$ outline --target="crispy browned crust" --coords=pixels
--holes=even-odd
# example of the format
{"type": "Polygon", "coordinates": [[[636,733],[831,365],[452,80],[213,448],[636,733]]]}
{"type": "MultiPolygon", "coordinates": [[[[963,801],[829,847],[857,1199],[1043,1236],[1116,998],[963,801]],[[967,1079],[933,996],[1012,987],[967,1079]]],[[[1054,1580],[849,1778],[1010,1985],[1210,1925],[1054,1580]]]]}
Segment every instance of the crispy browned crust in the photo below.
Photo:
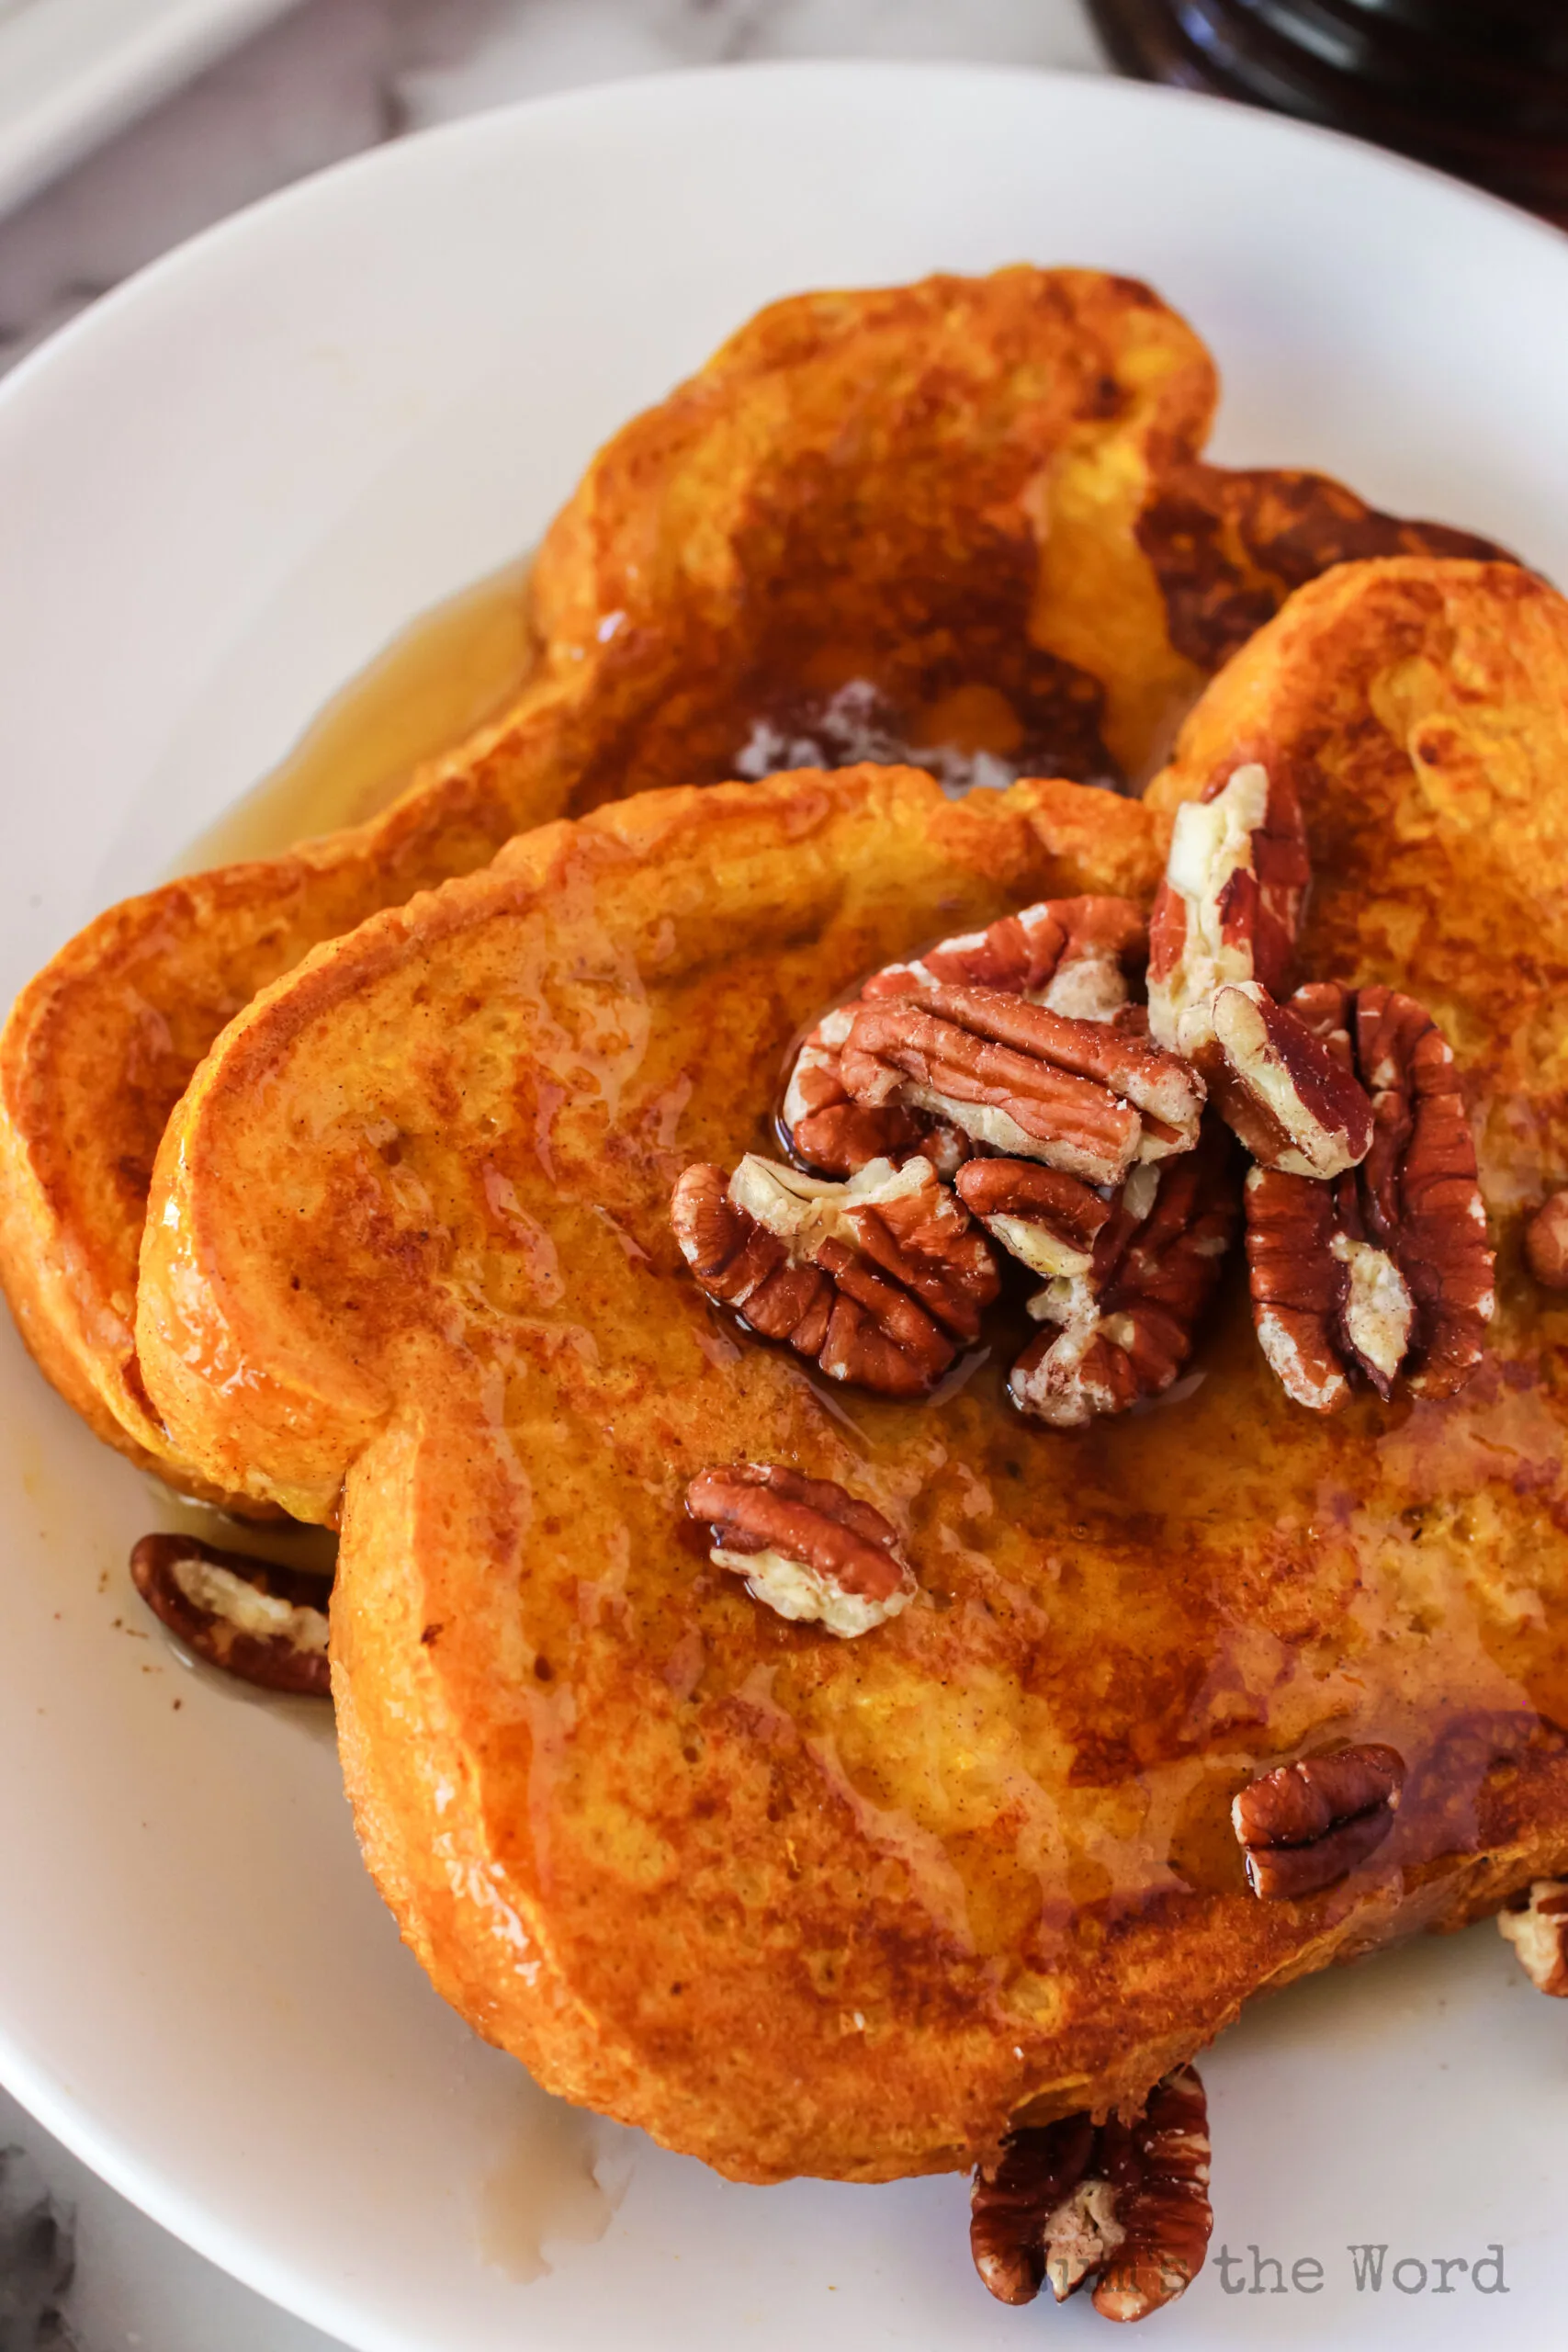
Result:
{"type": "Polygon", "coordinates": [[[0,1046],[0,1272],[21,1329],[49,1376],[109,1442],[176,1483],[204,1488],[148,1408],[130,1336],[148,1174],[167,1115],[225,1022],[318,942],[486,860],[517,830],[637,789],[732,775],[759,720],[787,740],[818,725],[823,700],[851,679],[874,686],[879,724],[908,741],[990,750],[1029,772],[1086,776],[1146,771],[1207,673],[1298,579],[1345,554],[1452,537],[1391,520],[1318,476],[1227,474],[1198,461],[1216,395],[1213,363],[1193,333],[1143,286],[1096,272],[1021,268],[885,290],[807,295],[763,311],[695,377],[609,443],[548,536],[532,585],[541,668],[513,714],[424,775],[389,814],[292,854],[171,885],[110,910],[70,943],[21,997],[0,1046]]]}
{"type": "Polygon", "coordinates": [[[1562,712],[1568,691],[1568,602],[1538,578],[1512,565],[1410,560],[1343,569],[1303,589],[1208,690],[1183,729],[1173,762],[1149,787],[1147,804],[1164,812],[1201,792],[1211,775],[1254,757],[1289,775],[1308,817],[1315,879],[1302,945],[1303,970],[1355,987],[1378,981],[1407,989],[1427,1008],[1460,1056],[1488,1205],[1504,1244],[1503,1313],[1519,1296],[1520,1215],[1568,1178],[1568,757],[1562,712]]]}
{"type": "MultiPolygon", "coordinates": [[[[667,1227],[668,1188],[682,1166],[761,1146],[787,1041],[856,972],[1047,891],[1150,893],[1164,845],[1162,811],[1056,784],[947,805],[921,777],[870,771],[637,799],[515,842],[491,868],[318,951],[234,1024],[199,1073],[164,1139],[143,1262],[140,1340],[152,1389],[203,1473],[319,1516],[347,1480],[333,1642],[345,1770],[367,1855],[408,1939],[447,1999],[555,2086],[751,2180],[806,2171],[868,2180],[968,2163],[1014,2119],[1134,2104],[1258,1991],[1416,1928],[1455,1925],[1568,1860],[1568,1507],[1562,1460],[1561,1314],[1506,1276],[1495,1363],[1461,1397],[1390,1410],[1364,1398],[1329,1425],[1290,1406],[1258,1355],[1239,1279],[1200,1354],[1202,1384],[1179,1405],[1068,1433],[1032,1430],[1008,1412],[1001,1379],[1014,1345],[925,1408],[826,1392],[781,1351],[737,1341],[686,1276],[667,1227]],[[855,1644],[775,1619],[688,1544],[681,1497],[697,1469],[745,1458],[837,1479],[896,1524],[923,1591],[903,1616],[855,1644]],[[1297,1904],[1249,1895],[1229,1804],[1258,1771],[1321,1744],[1387,1743],[1407,1768],[1393,1831],[1348,1882],[1297,1904]]],[[[1344,741],[1301,782],[1319,857],[1324,943],[1348,904],[1345,860],[1434,971],[1472,923],[1404,853],[1426,769],[1382,745],[1393,679],[1470,711],[1499,825],[1530,827],[1534,871],[1474,845],[1489,938],[1523,930],[1568,808],[1568,667],[1557,600],[1501,568],[1377,565],[1307,593],[1322,638],[1289,613],[1214,690],[1188,746],[1258,730],[1275,750],[1307,720],[1310,673],[1344,741]],[[1434,616],[1422,641],[1382,619],[1391,582],[1434,616]],[[1447,647],[1454,684],[1421,666],[1421,644],[1447,647]]],[[[1489,1068],[1495,1034],[1483,1015],[1452,1033],[1466,1068],[1489,1068]]],[[[1544,978],[1509,1014],[1553,1021],[1544,978]]]]}

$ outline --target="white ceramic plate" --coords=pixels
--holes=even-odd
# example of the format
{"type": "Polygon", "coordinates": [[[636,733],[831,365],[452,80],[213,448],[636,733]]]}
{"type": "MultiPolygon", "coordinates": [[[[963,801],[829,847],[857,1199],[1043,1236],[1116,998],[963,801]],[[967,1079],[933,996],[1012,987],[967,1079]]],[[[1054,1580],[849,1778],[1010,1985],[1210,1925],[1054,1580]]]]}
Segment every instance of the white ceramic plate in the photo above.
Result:
{"type": "MultiPolygon", "coordinates": [[[[1568,241],[1427,174],[1257,114],[1111,84],[963,69],[792,67],[637,83],[478,119],[354,164],[241,218],[145,275],[20,369],[0,393],[0,983],[4,995],[106,900],[144,885],[282,752],[314,709],[411,615],[532,542],[602,436],[691,367],[760,303],[790,290],[1029,259],[1095,263],[1147,276],[1198,322],[1225,368],[1224,458],[1327,467],[1389,506],[1479,527],[1568,579],[1568,241]]],[[[47,2124],[153,2215],[265,2292],[367,2352],[691,2346],[1005,2346],[1045,2324],[1072,2339],[1100,2325],[1083,2306],[1025,2319],[990,2303],[970,2273],[960,2182],[744,2190],[547,2101],[446,2012],[405,1955],[359,1866],[326,1738],[184,1672],[137,1613],[122,1563],[150,1513],[138,1476],[90,1440],[34,1374],[7,1328],[0,1335],[0,2074],[47,2124]],[[525,2284],[530,2233],[554,2267],[525,2284]]],[[[1205,2064],[1215,2132],[1216,2245],[1245,2253],[1227,2296],[1216,2264],[1157,2325],[1162,2346],[1557,2343],[1568,2269],[1559,2184],[1568,2154],[1568,2016],[1531,1992],[1491,1926],[1287,1994],[1226,2038],[1205,2064]],[[1501,2244],[1506,2296],[1432,2266],[1481,2258],[1501,2244]],[[1356,2290],[1347,2246],[1387,2245],[1382,2290],[1356,2290]],[[1249,2245],[1283,2262],[1252,2294],[1249,2245]]]]}
{"type": "Polygon", "coordinates": [[[0,212],[11,206],[268,18],[282,13],[291,0],[0,0],[0,212]]]}

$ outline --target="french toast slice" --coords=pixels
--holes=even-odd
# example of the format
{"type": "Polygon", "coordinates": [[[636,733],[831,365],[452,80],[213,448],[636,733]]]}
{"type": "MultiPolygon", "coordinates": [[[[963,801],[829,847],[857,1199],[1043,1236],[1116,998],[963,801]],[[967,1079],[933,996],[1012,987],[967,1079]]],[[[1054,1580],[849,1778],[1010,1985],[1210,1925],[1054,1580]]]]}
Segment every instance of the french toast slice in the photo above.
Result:
{"type": "Polygon", "coordinates": [[[1217,394],[1213,363],[1194,333],[1144,287],[1096,272],[1020,268],[879,291],[811,294],[763,311],[693,379],[610,442],[548,535],[531,582],[538,669],[513,711],[429,771],[384,815],[289,854],[177,881],[112,909],[66,945],[20,998],[0,1044],[0,1272],[21,1332],[48,1375],[102,1437],[175,1484],[209,1492],[149,1408],[132,1342],[137,1259],[152,1163],[169,1112],[223,1023],[319,941],[488,860],[515,831],[645,787],[919,747],[951,772],[1136,775],[1150,767],[1201,681],[1303,575],[1350,553],[1485,548],[1459,534],[1394,520],[1313,475],[1224,473],[1199,458],[1217,394]]]}
{"type": "Polygon", "coordinates": [[[1226,668],[1190,713],[1171,762],[1148,787],[1145,805],[1166,817],[1233,766],[1255,758],[1292,784],[1308,820],[1315,879],[1300,954],[1304,971],[1349,982],[1395,984],[1421,1000],[1453,1046],[1462,1069],[1488,1210],[1517,1274],[1522,1214],[1568,1180],[1568,604],[1539,578],[1513,566],[1394,560],[1344,567],[1303,587],[1226,668]]]}
{"type": "MultiPolygon", "coordinates": [[[[233,1023],[200,1070],[164,1138],[144,1249],[139,1334],[149,1386],[203,1474],[319,1517],[344,1502],[332,1642],[344,1769],[368,1862],[411,1944],[446,1998],[550,2085],[748,2180],[808,2172],[868,2181],[971,2163],[1012,2122],[1139,2104],[1253,1994],[1416,1928],[1457,1926],[1568,1861],[1568,1521],[1561,1369],[1568,1317],[1520,1269],[1520,1206],[1563,1171],[1542,1079],[1510,1158],[1485,1160],[1502,1262],[1491,1359],[1461,1396],[1388,1408],[1364,1396],[1330,1421],[1290,1404],[1254,1342],[1239,1263],[1174,1402],[1071,1431],[1032,1428],[1008,1408],[1006,1338],[919,1405],[836,1388],[720,1319],[683,1271],[667,1220],[670,1185],[687,1165],[763,1149],[787,1046],[854,976],[1007,906],[1081,889],[1151,897],[1170,803],[1234,753],[1292,764],[1320,876],[1308,967],[1406,979],[1438,998],[1470,1085],[1513,1084],[1515,1041],[1562,1074],[1561,911],[1540,913],[1568,850],[1568,605],[1501,565],[1367,564],[1307,589],[1207,694],[1160,788],[1143,805],[1038,783],[948,806],[923,776],[874,770],[642,797],[513,842],[492,867],[319,950],[233,1023]],[[852,1642],[777,1618],[692,1544],[681,1502],[696,1473],[748,1460],[836,1481],[895,1529],[920,1589],[902,1613],[852,1642]],[[1405,1777],[1393,1832],[1337,1885],[1290,1901],[1250,1894],[1230,1805],[1259,1773],[1345,1742],[1396,1750],[1405,1777]],[[1430,745],[1456,797],[1432,798],[1430,745]]],[[[1483,1134],[1514,1135],[1509,1094],[1480,1102],[1483,1134]]]]}

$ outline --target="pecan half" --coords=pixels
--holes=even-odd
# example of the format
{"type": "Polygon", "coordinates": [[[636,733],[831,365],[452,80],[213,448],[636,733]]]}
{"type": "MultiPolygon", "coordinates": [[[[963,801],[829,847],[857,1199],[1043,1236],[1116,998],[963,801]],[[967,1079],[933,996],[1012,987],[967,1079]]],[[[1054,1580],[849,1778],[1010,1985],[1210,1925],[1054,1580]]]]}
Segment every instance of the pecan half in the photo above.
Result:
{"type": "MultiPolygon", "coordinates": [[[[972,2256],[979,2278],[997,2300],[1017,2307],[1035,2300],[1044,2278],[1046,2223],[1081,2187],[1095,2151],[1098,2131],[1089,2114],[1077,2114],[1041,2127],[1024,2127],[1008,2134],[996,2163],[978,2168],[973,2184],[970,2233],[972,2256]]],[[[1059,2284],[1054,2276],[1052,2285],[1061,2301],[1077,2282],[1059,2284]]]]}
{"type": "Polygon", "coordinates": [[[1292,1398],[1314,1410],[1335,1411],[1364,1383],[1387,1398],[1401,1375],[1414,1394],[1440,1397],[1461,1388],[1478,1364],[1494,1305],[1493,1261],[1471,1132],[1450,1051],[1426,1011],[1406,995],[1380,986],[1355,991],[1320,983],[1298,991],[1292,1007],[1337,1060],[1349,1059],[1369,1094],[1372,1112],[1371,1146],[1359,1167],[1328,1185],[1274,1170],[1252,1171],[1247,1185],[1247,1249],[1255,1324],[1265,1355],[1292,1398]]]}
{"type": "Polygon", "coordinates": [[[1525,1252],[1530,1272],[1540,1285],[1554,1290],[1568,1289],[1568,1189],[1555,1193],[1531,1216],[1525,1230],[1525,1252]]]}
{"type": "Polygon", "coordinates": [[[1122,2322],[1136,2321],[1178,2297],[1202,2267],[1213,2222],[1209,2197],[1210,2143],[1204,2090],[1194,2067],[1178,2067],[1156,2086],[1141,2115],[1129,2124],[1113,2118],[1101,2129],[1099,2164],[1115,2194],[1115,2219],[1123,2233],[1111,2265],[1102,2271],[1093,2294],[1095,2308],[1106,2318],[1122,2322]]]}
{"type": "Polygon", "coordinates": [[[1010,2134],[997,2164],[977,2172],[972,2196],[971,2246],[977,2272],[997,2299],[1014,2304],[1031,2301],[1046,2281],[1059,2303],[1092,2278],[1094,2307],[1105,2317],[1124,2323],[1140,2319],[1179,2296],[1201,2268],[1213,2222],[1208,2193],[1210,2147],[1204,2091],[1194,2068],[1183,2065],[1156,2085],[1141,2113],[1130,2123],[1114,2117],[1098,2126],[1085,2114],[1010,2134]]]}
{"type": "Polygon", "coordinates": [[[1156,894],[1150,922],[1148,994],[1151,1035],[1166,1048],[1200,1058],[1212,1039],[1211,1012],[1214,996],[1225,985],[1257,980],[1276,999],[1287,989],[1311,877],[1305,831],[1293,787],[1287,777],[1252,761],[1213,781],[1203,797],[1177,809],[1165,877],[1156,894]]]}
{"type": "Polygon", "coordinates": [[[1029,1305],[1032,1317],[1051,1325],[1020,1356],[1010,1377],[1010,1392],[1021,1411],[1059,1429],[1081,1426],[1098,1416],[1115,1414],[1159,1394],[1171,1385],[1190,1357],[1199,1321],[1216,1286],[1239,1216],[1235,1149],[1222,1126],[1208,1122],[1196,1150],[1177,1159],[1134,1170],[1096,1238],[1089,1272],[1052,1279],[1029,1305]]]}
{"type": "Polygon", "coordinates": [[[874,1158],[923,1150],[943,1174],[952,1174],[971,1149],[964,1134],[938,1115],[897,1102],[874,1106],[854,1101],[842,1080],[841,1052],[859,1005],[930,983],[977,986],[1011,994],[1079,1020],[1113,1021],[1128,1015],[1131,983],[1147,958],[1146,923],[1132,902],[1111,896],[1038,902],[978,932],[943,939],[914,961],[885,967],[865,981],[854,998],[830,1010],[807,1035],[792,1066],[779,1118],[785,1146],[804,1163],[832,1174],[850,1174],[874,1158]]]}
{"type": "Polygon", "coordinates": [[[698,1164],[683,1171],[672,1196],[671,1218],[678,1243],[704,1291],[734,1307],[752,1329],[814,1359],[827,1376],[897,1396],[921,1395],[949,1368],[959,1343],[976,1337],[982,1310],[996,1295],[999,1278],[988,1243],[922,1156],[896,1168],[887,1159],[872,1162],[845,1184],[812,1178],[786,1166],[748,1154],[728,1183],[719,1169],[698,1164]]]}
{"type": "Polygon", "coordinates": [[[742,1464],[703,1471],[688,1487],[685,1500],[688,1514],[711,1527],[714,1563],[743,1577],[752,1596],[789,1621],[819,1623],[840,1637],[854,1637],[900,1613],[917,1590],[913,1574],[898,1547],[897,1532],[878,1511],[834,1481],[813,1479],[780,1464],[742,1464]]]}
{"type": "Polygon", "coordinates": [[[181,1535],[157,1532],[140,1539],[130,1554],[130,1573],[137,1589],[154,1615],[197,1656],[234,1678],[267,1690],[329,1697],[327,1584],[322,1577],[274,1566],[181,1535]]]}
{"type": "Polygon", "coordinates": [[[907,992],[910,983],[978,987],[1012,994],[1069,1017],[1097,1021],[1112,1021],[1129,1001],[1132,982],[1147,959],[1147,924],[1133,902],[1111,896],[1087,896],[1070,899],[1043,901],[998,921],[982,932],[945,939],[909,963],[887,967],[863,985],[862,1000],[907,992]]]}
{"type": "Polygon", "coordinates": [[[1392,1828],[1404,1778],[1403,1758],[1386,1745],[1368,1744],[1306,1758],[1262,1775],[1233,1800],[1232,1824],[1245,1854],[1247,1878],[1254,1894],[1263,1899],[1294,1899],[1324,1890],[1342,1878],[1382,1844],[1392,1828]]]}
{"type": "Polygon", "coordinates": [[[1536,1989],[1556,1997],[1568,1996],[1568,1882],[1542,1878],[1532,1883],[1522,1908],[1504,1910],[1496,1918],[1503,1937],[1514,1945],[1517,1957],[1536,1989]]]}
{"type": "Polygon", "coordinates": [[[840,1059],[843,1082],[854,1100],[876,1108],[891,1102],[932,1113],[981,1146],[1006,1156],[1036,1159],[1092,1182],[1116,1183],[1133,1163],[1190,1149],[1196,1139],[1203,1099],[1202,1082],[1179,1059],[1109,1024],[1072,1019],[998,991],[933,982],[913,982],[903,995],[865,1002],[856,1012],[840,1059]]]}
{"type": "Polygon", "coordinates": [[[1215,1106],[1259,1165],[1325,1181],[1365,1159],[1374,1136],[1372,1106],[1359,1081],[1295,1012],[1276,1002],[1259,982],[1227,985],[1217,991],[1208,1012],[1212,1042],[1199,1059],[1215,1106]]]}
{"type": "Polygon", "coordinates": [[[790,1071],[778,1124],[784,1146],[803,1163],[833,1175],[848,1176],[881,1157],[897,1161],[916,1152],[923,1154],[944,1174],[952,1174],[968,1153],[967,1140],[945,1123],[894,1102],[874,1107],[853,1101],[843,1082],[840,1057],[861,1000],[857,999],[825,1014],[803,1043],[790,1071]]]}
{"type": "Polygon", "coordinates": [[[1387,1398],[1414,1328],[1415,1303],[1395,1261],[1347,1229],[1358,1220],[1354,1185],[1329,1186],[1299,1177],[1253,1168],[1246,1184],[1247,1246],[1255,1328],[1266,1359],[1292,1399],[1315,1411],[1334,1412],[1348,1401],[1358,1374],[1387,1398]]]}
{"type": "MultiPolygon", "coordinates": [[[[1113,1203],[1077,1179],[1033,1161],[1010,1159],[976,1159],[966,1162],[954,1178],[954,1189],[968,1210],[1009,1253],[1044,1279],[1086,1276],[1091,1270],[1096,1238],[1114,1215],[1113,1203]]],[[[1147,1177],[1155,1177],[1156,1170],[1147,1165],[1147,1177]]]]}

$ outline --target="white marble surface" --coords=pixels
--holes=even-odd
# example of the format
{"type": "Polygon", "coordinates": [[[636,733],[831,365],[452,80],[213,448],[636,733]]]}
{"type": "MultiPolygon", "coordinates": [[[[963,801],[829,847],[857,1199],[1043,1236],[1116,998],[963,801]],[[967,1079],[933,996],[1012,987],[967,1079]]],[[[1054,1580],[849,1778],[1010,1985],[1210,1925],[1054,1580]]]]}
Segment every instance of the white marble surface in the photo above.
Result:
{"type": "MultiPolygon", "coordinates": [[[[185,237],[294,179],[392,136],[513,99],[661,68],[735,60],[858,55],[948,57],[1097,70],[1104,62],[1078,0],[310,0],[0,223],[0,369],[12,363],[97,295],[185,237]]],[[[0,2092],[0,2352],[329,2352],[327,2339],[254,2296],[160,2231],[92,2176],[0,2092]]]]}
{"type": "Polygon", "coordinates": [[[0,223],[0,368],[11,363],[92,299],[159,254],[243,204],[386,138],[516,98],[669,67],[739,60],[857,55],[963,58],[1095,70],[1104,60],[1079,0],[310,0],[0,223]]]}

